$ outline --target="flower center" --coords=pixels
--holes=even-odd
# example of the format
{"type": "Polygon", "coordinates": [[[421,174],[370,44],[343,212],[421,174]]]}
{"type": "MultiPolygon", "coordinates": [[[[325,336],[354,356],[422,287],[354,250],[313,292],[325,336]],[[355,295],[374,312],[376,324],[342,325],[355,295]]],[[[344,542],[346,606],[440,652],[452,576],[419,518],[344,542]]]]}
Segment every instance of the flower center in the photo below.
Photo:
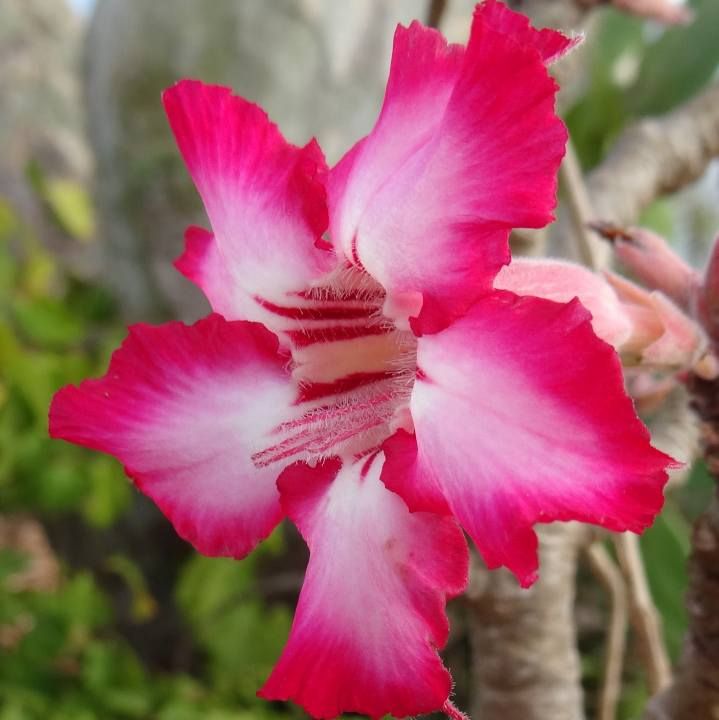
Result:
{"type": "Polygon", "coordinates": [[[298,389],[292,415],[272,432],[272,444],[253,455],[253,461],[259,466],[303,460],[309,462],[336,455],[343,457],[359,456],[377,447],[399,427],[407,425],[407,408],[416,372],[416,339],[410,331],[400,330],[382,312],[385,296],[384,291],[366,274],[355,269],[346,269],[329,278],[320,286],[303,292],[294,308],[271,306],[272,311],[294,321],[283,334],[292,355],[292,375],[298,389]]]}

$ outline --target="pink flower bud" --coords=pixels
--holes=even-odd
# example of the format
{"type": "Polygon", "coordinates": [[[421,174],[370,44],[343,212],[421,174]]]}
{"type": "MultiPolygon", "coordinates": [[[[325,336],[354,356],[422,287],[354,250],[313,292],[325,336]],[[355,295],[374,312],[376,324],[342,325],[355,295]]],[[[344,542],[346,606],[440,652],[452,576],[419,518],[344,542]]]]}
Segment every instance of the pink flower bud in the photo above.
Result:
{"type": "Polygon", "coordinates": [[[684,313],[662,293],[656,291],[650,292],[614,274],[606,273],[607,280],[615,291],[626,313],[632,320],[632,334],[620,351],[623,356],[637,353],[637,361],[644,365],[666,369],[685,369],[693,367],[705,356],[707,347],[706,337],[698,323],[684,313]]]}
{"type": "Polygon", "coordinates": [[[715,241],[706,267],[703,281],[699,296],[697,312],[709,336],[715,340],[719,338],[719,236],[715,241]]]}
{"type": "Polygon", "coordinates": [[[619,9],[638,16],[653,19],[666,24],[689,24],[694,18],[694,13],[688,6],[674,3],[669,0],[612,0],[612,4],[619,9]]]}
{"type": "Polygon", "coordinates": [[[664,238],[644,228],[619,228],[603,223],[596,223],[591,227],[612,242],[616,255],[622,263],[636,278],[641,284],[652,290],[659,290],[685,311],[691,313],[695,310],[697,292],[701,282],[699,274],[672,250],[664,238]]]}
{"type": "Polygon", "coordinates": [[[583,5],[592,6],[610,3],[619,10],[641,17],[658,21],[669,25],[682,24],[687,24],[693,21],[694,14],[691,8],[685,5],[676,3],[671,0],[583,0],[583,5]]]}

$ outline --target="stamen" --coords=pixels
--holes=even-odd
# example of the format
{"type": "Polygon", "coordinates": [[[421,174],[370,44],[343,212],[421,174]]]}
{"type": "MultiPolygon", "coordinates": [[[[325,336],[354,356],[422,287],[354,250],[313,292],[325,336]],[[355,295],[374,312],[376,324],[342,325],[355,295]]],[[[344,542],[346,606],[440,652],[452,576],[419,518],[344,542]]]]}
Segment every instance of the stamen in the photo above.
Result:
{"type": "Polygon", "coordinates": [[[255,465],[262,467],[296,458],[310,462],[334,455],[345,454],[355,455],[377,449],[392,430],[394,417],[407,404],[415,378],[416,342],[411,332],[398,331],[393,322],[380,313],[385,297],[384,290],[367,274],[349,266],[334,271],[317,286],[292,296],[286,306],[255,298],[262,307],[288,321],[282,335],[289,341],[293,362],[292,374],[298,385],[294,417],[280,424],[271,434],[271,444],[253,455],[255,465]]]}
{"type": "Polygon", "coordinates": [[[445,703],[442,709],[443,713],[451,720],[470,720],[469,716],[462,712],[448,699],[445,703]]]}

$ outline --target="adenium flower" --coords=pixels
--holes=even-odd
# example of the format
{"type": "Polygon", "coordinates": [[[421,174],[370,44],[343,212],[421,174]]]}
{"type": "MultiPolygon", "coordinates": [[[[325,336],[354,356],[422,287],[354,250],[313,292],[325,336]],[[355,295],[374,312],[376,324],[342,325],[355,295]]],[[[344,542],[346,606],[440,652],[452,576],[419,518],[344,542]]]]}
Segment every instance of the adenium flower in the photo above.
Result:
{"type": "Polygon", "coordinates": [[[574,42],[551,29],[539,31],[495,0],[487,0],[475,10],[468,46],[448,45],[441,34],[416,22],[397,29],[384,104],[374,129],[328,171],[316,141],[301,148],[288,144],[260,108],[219,87],[184,80],[163,94],[168,118],[212,224],[212,232],[191,227],[178,268],[205,291],[215,313],[195,324],[136,325],[112,359],[106,376],[59,391],[50,410],[50,434],[116,455],[140,489],[153,499],[182,535],[202,553],[242,558],[286,516],[296,524],[310,548],[310,560],[287,646],[259,695],[269,699],[294,700],[315,717],[332,718],[344,711],[402,717],[444,708],[450,714],[451,678],[437,654],[448,638],[445,602],[465,589],[468,571],[467,531],[489,567],[507,566],[526,587],[537,578],[536,522],[581,520],[619,531],[646,528],[660,508],[669,458],[653,448],[624,391],[617,353],[593,333],[589,314],[576,299],[566,304],[494,289],[494,276],[510,260],[508,238],[511,227],[541,227],[550,220],[567,132],[553,111],[556,88],[544,65],[568,50],[574,42]]]}

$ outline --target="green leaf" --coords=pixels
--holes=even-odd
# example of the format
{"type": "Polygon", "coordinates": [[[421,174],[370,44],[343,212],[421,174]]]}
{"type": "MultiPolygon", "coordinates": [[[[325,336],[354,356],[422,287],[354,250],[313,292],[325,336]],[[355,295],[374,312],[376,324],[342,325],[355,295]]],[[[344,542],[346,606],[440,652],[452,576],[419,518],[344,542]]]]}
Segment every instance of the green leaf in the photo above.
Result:
{"type": "Polygon", "coordinates": [[[7,240],[19,230],[20,223],[16,212],[8,200],[0,195],[0,240],[7,240]]]}
{"type": "Polygon", "coordinates": [[[91,574],[84,572],[80,572],[75,575],[64,587],[57,599],[57,605],[58,609],[71,625],[90,628],[98,627],[107,623],[111,616],[110,609],[104,596],[94,583],[91,574]]]}
{"type": "Polygon", "coordinates": [[[133,492],[130,483],[117,462],[112,458],[101,455],[94,455],[87,459],[89,472],[89,487],[83,506],[83,515],[91,525],[101,528],[109,527],[126,511],[130,504],[133,492]]]}
{"type": "Polygon", "coordinates": [[[693,465],[687,482],[679,489],[679,501],[686,516],[693,520],[706,510],[709,506],[716,487],[715,481],[710,474],[705,461],[699,458],[693,465]]]}
{"type": "Polygon", "coordinates": [[[64,453],[56,454],[57,444],[45,437],[34,437],[32,445],[28,444],[18,459],[17,465],[22,481],[21,486],[24,491],[21,495],[24,505],[53,513],[74,510],[84,499],[88,490],[88,478],[87,471],[83,463],[78,461],[89,461],[89,453],[80,452],[64,453]],[[40,456],[46,458],[46,462],[42,464],[37,461],[40,456]]]}
{"type": "Polygon", "coordinates": [[[193,627],[195,635],[208,654],[214,684],[229,696],[237,696],[247,703],[254,702],[256,688],[264,681],[280,653],[289,631],[290,615],[285,607],[268,607],[257,597],[253,581],[254,556],[240,563],[231,560],[206,558],[201,556],[193,557],[184,569],[178,585],[177,594],[178,603],[193,627]]]}
{"type": "Polygon", "coordinates": [[[684,603],[684,597],[688,583],[687,568],[687,559],[690,548],[690,527],[673,500],[668,497],[663,511],[651,528],[642,535],[640,542],[652,596],[662,619],[666,644],[672,658],[676,658],[681,648],[683,637],[687,627],[687,618],[684,603]]]}
{"type": "Polygon", "coordinates": [[[24,554],[5,548],[0,548],[0,583],[7,577],[21,571],[28,564],[28,558],[24,554]]]}
{"type": "Polygon", "coordinates": [[[90,240],[94,232],[95,224],[93,209],[88,195],[82,186],[76,182],[65,178],[51,178],[47,176],[44,169],[38,162],[33,160],[26,167],[25,171],[28,182],[37,195],[44,203],[52,219],[58,227],[73,237],[80,240],[90,240]]]}
{"type": "Polygon", "coordinates": [[[685,26],[676,26],[666,30],[659,40],[648,47],[642,59],[637,79],[626,93],[627,104],[634,113],[642,115],[664,113],[694,95],[714,74],[719,63],[719,2],[715,0],[696,0],[692,3],[696,16],[694,22],[685,26]]]}
{"type": "Polygon", "coordinates": [[[641,21],[619,13],[607,13],[601,18],[600,23],[590,41],[587,68],[590,76],[586,92],[568,112],[566,118],[574,145],[584,167],[591,168],[600,161],[611,141],[627,122],[627,112],[623,97],[621,73],[617,71],[622,62],[630,61],[637,56],[642,46],[641,21]]]}
{"type": "Polygon", "coordinates": [[[16,297],[13,303],[13,310],[16,322],[20,331],[32,342],[43,347],[63,347],[75,344],[81,341],[85,334],[85,327],[79,318],[71,313],[62,303],[46,298],[30,299],[22,297],[16,297]]]}
{"type": "Polygon", "coordinates": [[[82,241],[88,241],[93,237],[95,229],[95,220],[92,205],[86,191],[79,183],[65,179],[49,180],[44,187],[44,197],[58,224],[71,236],[82,241]]]}
{"type": "Polygon", "coordinates": [[[664,237],[671,238],[674,234],[675,225],[674,210],[674,204],[670,198],[662,198],[655,201],[643,211],[638,224],[642,226],[650,229],[664,237]]]}
{"type": "Polygon", "coordinates": [[[123,579],[130,591],[132,596],[131,612],[135,621],[140,622],[146,621],[153,617],[157,610],[157,604],[149,589],[145,578],[140,569],[129,557],[117,554],[110,557],[106,562],[108,568],[123,579]]]}

